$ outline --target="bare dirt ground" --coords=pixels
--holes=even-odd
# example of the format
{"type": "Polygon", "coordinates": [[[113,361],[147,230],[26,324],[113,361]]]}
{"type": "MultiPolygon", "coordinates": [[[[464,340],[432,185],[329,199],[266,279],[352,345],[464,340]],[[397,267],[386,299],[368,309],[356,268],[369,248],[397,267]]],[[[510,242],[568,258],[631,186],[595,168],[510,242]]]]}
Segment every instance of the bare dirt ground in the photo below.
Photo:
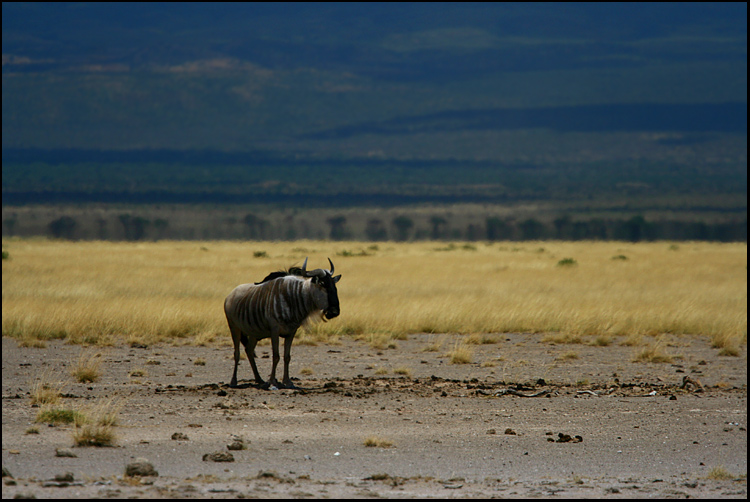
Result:
{"type": "MultiPolygon", "coordinates": [[[[438,352],[423,351],[438,336],[419,334],[396,342],[397,348],[377,350],[362,342],[344,340],[340,345],[294,346],[291,373],[301,390],[264,391],[250,384],[250,365],[243,359],[239,375],[243,388],[230,389],[227,385],[232,370],[231,347],[104,347],[102,377],[94,384],[73,383],[70,369],[85,348],[52,341],[46,349],[20,348],[14,339],[2,339],[2,465],[14,478],[4,477],[2,498],[26,495],[41,497],[267,498],[478,497],[704,497],[747,498],[747,352],[744,346],[739,357],[720,357],[703,337],[672,337],[666,349],[678,358],[672,363],[633,363],[633,347],[621,346],[555,345],[541,342],[541,335],[520,334],[496,335],[500,343],[474,346],[473,364],[450,364],[445,355],[458,337],[449,335],[438,352]],[[27,434],[39,410],[30,403],[31,383],[45,371],[51,380],[68,380],[62,406],[84,409],[112,396],[122,400],[115,447],[73,447],[72,427],[38,424],[39,434],[27,434]],[[158,477],[127,477],[124,470],[137,458],[146,458],[158,472],[158,477]],[[234,462],[203,460],[205,453],[232,453],[234,462]],[[720,466],[733,476],[724,480],[708,478],[709,471],[720,466]],[[364,445],[371,435],[392,442],[390,447],[364,445]],[[228,451],[235,435],[243,437],[246,450],[228,451]],[[56,448],[71,448],[76,458],[56,457],[56,448]],[[410,369],[410,375],[393,373],[398,368],[410,369]],[[129,376],[136,369],[145,370],[145,376],[129,376]],[[49,481],[70,472],[67,481],[49,481]]],[[[257,348],[261,373],[266,376],[270,370],[269,346],[257,348]]]]}

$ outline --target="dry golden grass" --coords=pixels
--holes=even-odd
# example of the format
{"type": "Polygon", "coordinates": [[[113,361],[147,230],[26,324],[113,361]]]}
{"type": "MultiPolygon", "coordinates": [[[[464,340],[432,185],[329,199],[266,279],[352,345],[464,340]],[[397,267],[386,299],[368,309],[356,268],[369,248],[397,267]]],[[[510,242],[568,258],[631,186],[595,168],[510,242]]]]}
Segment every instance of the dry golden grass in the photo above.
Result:
{"type": "Polygon", "coordinates": [[[80,383],[88,383],[97,381],[101,374],[101,353],[85,351],[81,353],[76,364],[71,371],[72,376],[80,383]]]}
{"type": "Polygon", "coordinates": [[[634,354],[633,361],[634,362],[672,363],[674,360],[674,355],[667,353],[663,347],[663,343],[660,339],[655,342],[647,344],[644,348],[636,349],[634,354]]]}
{"type": "Polygon", "coordinates": [[[116,442],[116,435],[112,427],[107,425],[93,424],[85,424],[80,427],[76,427],[72,433],[72,436],[75,446],[82,447],[93,446],[98,447],[115,446],[116,442]]]}
{"type": "Polygon", "coordinates": [[[232,344],[222,309],[223,298],[238,284],[260,280],[269,272],[301,263],[307,255],[311,267],[326,267],[329,255],[343,277],[338,285],[342,314],[336,320],[312,325],[301,341],[329,343],[343,336],[371,337],[367,343],[387,349],[397,337],[416,332],[478,334],[512,332],[552,333],[574,341],[577,337],[622,336],[629,340],[663,333],[704,335],[729,355],[747,342],[747,244],[682,243],[675,251],[668,243],[576,242],[549,242],[541,243],[448,244],[429,242],[407,243],[383,243],[371,249],[364,243],[313,241],[283,242],[161,242],[155,243],[65,242],[36,239],[6,239],[2,245],[12,253],[13,259],[3,261],[3,333],[33,346],[52,339],[102,346],[127,343],[232,344]],[[346,253],[346,249],[369,249],[365,255],[346,253]],[[575,260],[576,266],[557,266],[565,258],[575,260]],[[612,260],[612,256],[627,256],[627,260],[612,260]]]}
{"type": "Polygon", "coordinates": [[[389,448],[393,446],[393,442],[387,439],[375,436],[370,436],[364,439],[364,445],[368,447],[372,447],[389,448]]]}
{"type": "Polygon", "coordinates": [[[468,364],[472,362],[474,353],[473,349],[469,346],[465,344],[459,344],[457,341],[453,349],[447,355],[451,364],[468,364]]]}
{"type": "Polygon", "coordinates": [[[62,392],[66,382],[55,381],[53,382],[49,373],[50,372],[43,372],[38,380],[34,381],[31,385],[31,405],[52,405],[60,402],[62,392]]]}
{"type": "Polygon", "coordinates": [[[404,366],[405,367],[401,367],[395,368],[393,369],[394,374],[401,375],[409,377],[411,377],[413,371],[409,368],[404,366]]]}
{"type": "Polygon", "coordinates": [[[736,476],[730,472],[722,465],[711,468],[709,472],[706,477],[708,479],[720,481],[725,480],[731,480],[736,478],[736,476]]]}
{"type": "Polygon", "coordinates": [[[562,361],[579,359],[579,356],[577,352],[573,351],[568,351],[555,358],[558,360],[562,361]]]}

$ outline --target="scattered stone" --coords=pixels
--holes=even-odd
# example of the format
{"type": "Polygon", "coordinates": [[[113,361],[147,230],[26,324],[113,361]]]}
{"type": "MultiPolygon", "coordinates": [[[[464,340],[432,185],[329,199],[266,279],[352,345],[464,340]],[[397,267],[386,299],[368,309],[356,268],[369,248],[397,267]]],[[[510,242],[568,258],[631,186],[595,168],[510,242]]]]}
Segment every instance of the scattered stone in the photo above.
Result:
{"type": "Polygon", "coordinates": [[[261,470],[260,472],[259,470],[257,477],[258,479],[267,478],[280,479],[280,477],[276,471],[265,471],[261,470]]]}
{"type": "Polygon", "coordinates": [[[179,432],[175,432],[171,437],[172,440],[186,441],[190,440],[186,434],[179,432]]]}
{"type": "Polygon", "coordinates": [[[55,475],[54,480],[58,482],[73,482],[74,480],[74,475],[72,472],[68,472],[64,474],[59,474],[55,475]]]}
{"type": "Polygon", "coordinates": [[[697,379],[693,379],[686,375],[683,378],[681,388],[684,389],[695,392],[703,392],[704,388],[701,382],[697,379]]]}
{"type": "MultiPolygon", "coordinates": [[[[558,438],[555,442],[561,443],[565,443],[569,442],[576,443],[582,442],[583,440],[582,436],[578,435],[572,437],[568,434],[560,433],[558,433],[558,438]]],[[[550,439],[552,438],[548,438],[548,440],[550,439]]]]}
{"type": "Polygon", "coordinates": [[[74,453],[72,449],[68,448],[56,448],[55,452],[56,452],[55,456],[60,457],[77,458],[77,454],[74,453]]]}
{"type": "Polygon", "coordinates": [[[142,458],[138,458],[133,462],[127,465],[126,468],[125,475],[130,477],[139,476],[145,477],[146,476],[158,476],[158,472],[154,468],[152,464],[146,459],[142,458]]]}
{"type": "Polygon", "coordinates": [[[213,452],[215,453],[205,454],[202,458],[203,461],[208,461],[208,460],[216,462],[234,462],[235,460],[231,453],[217,452],[213,452]]]}
{"type": "Polygon", "coordinates": [[[240,437],[234,437],[233,441],[231,444],[227,445],[227,449],[231,451],[236,451],[243,450],[247,449],[247,444],[246,444],[244,439],[240,437]]]}

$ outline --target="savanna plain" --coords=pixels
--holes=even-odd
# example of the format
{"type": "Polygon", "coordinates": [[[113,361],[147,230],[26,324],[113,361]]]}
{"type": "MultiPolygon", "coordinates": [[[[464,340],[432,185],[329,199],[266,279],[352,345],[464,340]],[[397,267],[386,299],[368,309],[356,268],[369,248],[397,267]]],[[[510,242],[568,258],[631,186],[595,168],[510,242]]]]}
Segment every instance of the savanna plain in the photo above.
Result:
{"type": "MultiPolygon", "coordinates": [[[[15,238],[3,240],[3,498],[29,494],[38,497],[540,497],[747,497],[747,244],[583,242],[452,242],[378,243],[315,241],[273,242],[75,242],[15,238]],[[295,339],[290,372],[298,390],[265,391],[254,385],[246,358],[239,365],[240,388],[229,388],[234,352],[222,308],[224,298],[237,284],[259,281],[270,272],[300,264],[309,256],[308,268],[326,267],[330,256],[339,275],[340,317],[301,328],[295,339]]],[[[270,371],[270,344],[257,347],[261,375],[270,371]]]]}

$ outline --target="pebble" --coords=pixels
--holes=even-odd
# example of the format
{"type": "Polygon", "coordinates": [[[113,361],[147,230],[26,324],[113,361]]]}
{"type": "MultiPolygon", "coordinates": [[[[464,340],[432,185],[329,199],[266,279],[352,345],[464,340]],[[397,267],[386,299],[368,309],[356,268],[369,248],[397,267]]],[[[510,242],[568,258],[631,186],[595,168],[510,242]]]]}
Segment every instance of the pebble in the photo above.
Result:
{"type": "Polygon", "coordinates": [[[133,462],[127,465],[126,468],[125,475],[130,477],[137,476],[158,476],[158,472],[154,468],[152,464],[146,459],[142,458],[138,458],[133,462]]]}

